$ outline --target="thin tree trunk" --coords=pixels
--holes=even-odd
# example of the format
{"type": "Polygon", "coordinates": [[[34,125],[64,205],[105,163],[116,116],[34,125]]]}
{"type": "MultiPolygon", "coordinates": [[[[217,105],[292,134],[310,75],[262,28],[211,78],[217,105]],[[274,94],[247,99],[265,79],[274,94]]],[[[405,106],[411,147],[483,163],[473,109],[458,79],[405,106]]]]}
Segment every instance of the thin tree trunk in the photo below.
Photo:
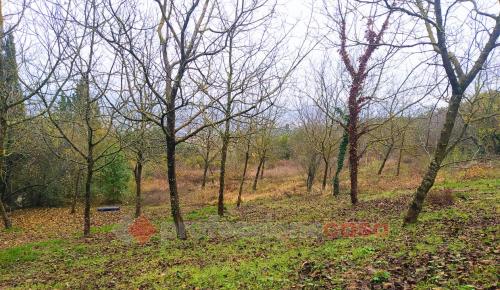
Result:
{"type": "MultiPolygon", "coordinates": [[[[5,146],[5,142],[7,127],[7,122],[4,118],[0,118],[0,155],[1,153],[0,160],[0,174],[2,175],[1,182],[1,187],[2,191],[0,195],[0,212],[5,228],[8,229],[12,227],[12,223],[8,215],[2,200],[5,196],[6,188],[4,178],[5,163],[6,153],[5,146]]],[[[3,17],[0,12],[0,17],[3,21],[3,17]]],[[[5,116],[4,112],[1,113],[5,116]]]]}
{"type": "Polygon", "coordinates": [[[310,193],[312,190],[312,188],[314,180],[314,173],[311,172],[311,168],[309,168],[306,183],[307,192],[310,193]]]}
{"type": "Polygon", "coordinates": [[[233,53],[233,39],[234,36],[231,31],[228,35],[229,36],[228,51],[228,60],[229,68],[227,76],[226,84],[227,96],[227,101],[225,109],[225,119],[226,117],[224,132],[222,140],[221,159],[219,181],[218,206],[218,215],[222,217],[224,214],[224,201],[225,179],[225,171],[226,167],[227,155],[229,145],[230,137],[230,127],[231,123],[230,119],[232,108],[232,93],[233,63],[232,59],[233,53]]]}
{"type": "Polygon", "coordinates": [[[402,139],[399,150],[398,162],[397,165],[396,176],[398,176],[400,175],[400,171],[402,159],[404,143],[404,135],[403,133],[402,139]]]}
{"type": "Polygon", "coordinates": [[[394,144],[395,143],[391,143],[391,144],[388,149],[386,153],[382,162],[381,166],[380,166],[377,174],[380,175],[381,175],[385,166],[386,162],[388,159],[393,148],[394,144]]]}
{"type": "Polygon", "coordinates": [[[3,202],[0,199],[0,213],[2,216],[3,223],[5,228],[8,229],[9,229],[13,226],[12,225],[11,221],[5,209],[3,202]]]}
{"type": "Polygon", "coordinates": [[[432,160],[422,181],[415,194],[404,220],[404,224],[415,223],[417,220],[418,216],[421,211],[426,195],[433,185],[438,172],[445,157],[446,157],[448,145],[460,104],[463,95],[453,95],[450,101],[450,104],[446,116],[445,122],[443,126],[433,160],[432,160]]]}
{"type": "Polygon", "coordinates": [[[90,230],[91,222],[90,218],[91,200],[91,188],[93,172],[93,162],[94,162],[91,157],[89,157],[87,163],[87,174],[85,186],[85,195],[84,216],[84,227],[83,231],[84,233],[84,237],[88,237],[90,234],[90,230]]]}
{"type": "Polygon", "coordinates": [[[203,173],[202,186],[200,187],[204,188],[206,187],[207,177],[208,172],[210,164],[210,153],[211,145],[210,147],[211,141],[211,129],[209,129],[207,139],[206,150],[204,158],[204,169],[203,173]]]}
{"type": "Polygon", "coordinates": [[[207,175],[209,167],[209,162],[208,160],[204,160],[204,169],[203,174],[202,183],[201,187],[204,188],[206,187],[207,175]]]}
{"type": "MultiPolygon", "coordinates": [[[[177,237],[183,240],[187,239],[187,235],[185,227],[181,213],[178,192],[177,184],[176,179],[176,161],[175,157],[176,147],[175,140],[172,138],[167,138],[167,171],[169,187],[170,194],[171,212],[174,222],[176,229],[177,237]]],[[[174,133],[174,124],[170,124],[172,125],[170,132],[174,133]]],[[[174,134],[170,135],[174,137],[174,134]]]]}
{"type": "Polygon", "coordinates": [[[256,192],[258,180],[263,161],[263,158],[261,158],[258,165],[256,174],[254,180],[252,188],[254,192],[255,190],[256,192]]]}
{"type": "Polygon", "coordinates": [[[322,185],[322,190],[325,190],[326,188],[327,181],[328,177],[329,163],[327,159],[325,157],[324,160],[324,165],[325,165],[323,178],[322,185]]]}
{"type": "Polygon", "coordinates": [[[230,122],[228,119],[225,123],[225,129],[222,142],[221,155],[220,173],[219,177],[219,181],[218,204],[218,215],[222,217],[224,214],[224,197],[225,177],[225,173],[227,157],[227,153],[229,144],[229,136],[230,122]]]}
{"type": "Polygon", "coordinates": [[[240,182],[238,197],[237,202],[237,208],[239,208],[241,204],[242,198],[242,194],[243,188],[245,181],[248,164],[249,158],[250,156],[249,151],[250,143],[248,143],[247,148],[245,154],[244,168],[243,171],[240,182]]]}
{"type": "MultiPolygon", "coordinates": [[[[345,154],[347,149],[348,143],[348,132],[344,131],[343,135],[342,140],[339,146],[339,151],[337,159],[337,166],[333,181],[333,195],[337,197],[340,193],[340,184],[339,179],[342,168],[343,169],[345,158],[345,154]]],[[[348,122],[345,123],[348,124],[348,122]]]]}
{"type": "Polygon", "coordinates": [[[260,180],[262,180],[264,176],[264,171],[266,159],[264,156],[262,163],[260,174],[260,180]]]}
{"type": "Polygon", "coordinates": [[[312,190],[317,169],[317,168],[319,161],[316,156],[313,156],[309,162],[308,169],[308,173],[306,183],[307,191],[309,194],[312,190]]]}
{"type": "MultiPolygon", "coordinates": [[[[142,187],[141,189],[142,181],[142,174],[143,166],[142,161],[138,161],[136,164],[134,171],[134,174],[136,186],[135,215],[136,218],[140,216],[141,216],[142,212],[142,187]]],[[[139,160],[141,160],[143,156],[139,156],[139,160]]]]}
{"type": "Polygon", "coordinates": [[[71,214],[75,214],[76,212],[76,206],[79,194],[80,184],[81,175],[81,171],[80,168],[77,172],[77,176],[75,184],[75,191],[73,197],[71,208],[71,214]]]}

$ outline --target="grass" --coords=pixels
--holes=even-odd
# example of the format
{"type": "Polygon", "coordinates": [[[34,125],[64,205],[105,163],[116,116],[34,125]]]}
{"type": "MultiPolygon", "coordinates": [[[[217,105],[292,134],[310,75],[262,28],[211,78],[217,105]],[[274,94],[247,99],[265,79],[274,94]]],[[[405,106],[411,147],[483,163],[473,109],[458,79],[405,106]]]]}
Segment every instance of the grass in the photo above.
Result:
{"type": "Polygon", "coordinates": [[[113,230],[117,228],[117,225],[115,224],[108,224],[110,225],[105,225],[97,227],[91,227],[91,234],[96,234],[111,233],[113,230]]]}
{"type": "MultiPolygon", "coordinates": [[[[291,287],[341,289],[349,287],[360,288],[364,285],[408,285],[412,288],[421,289],[437,288],[464,289],[495,287],[498,277],[496,250],[498,243],[497,203],[500,196],[500,186],[498,177],[486,177],[482,179],[460,180],[449,178],[437,184],[436,188],[449,188],[467,195],[466,199],[458,198],[455,204],[445,207],[426,206],[419,223],[403,228],[400,223],[411,193],[404,190],[383,190],[361,196],[361,203],[355,207],[350,206],[348,196],[334,198],[327,194],[282,196],[278,199],[274,196],[245,202],[240,210],[228,202],[226,218],[218,218],[216,206],[210,205],[187,210],[184,216],[188,224],[189,239],[185,241],[175,240],[172,227],[164,227],[146,246],[131,242],[113,234],[119,225],[115,221],[92,228],[92,238],[86,239],[74,235],[67,240],[53,239],[42,242],[25,244],[0,250],[0,289],[12,287],[37,289],[60,288],[82,288],[212,289],[275,289],[291,287]],[[362,237],[327,240],[321,234],[321,225],[327,222],[340,222],[359,221],[389,223],[390,231],[388,237],[362,237]],[[473,268],[469,263],[473,259],[473,268]]],[[[154,224],[162,227],[165,222],[170,226],[171,220],[165,217],[166,207],[144,209],[154,224]]],[[[8,233],[12,236],[24,234],[26,230],[8,233]]]]}
{"type": "Polygon", "coordinates": [[[17,263],[21,263],[35,261],[40,257],[44,255],[49,255],[57,254],[61,253],[61,246],[64,242],[61,240],[51,240],[42,242],[32,243],[23,245],[2,250],[0,250],[0,266],[4,267],[8,267],[13,265],[17,263]]]}

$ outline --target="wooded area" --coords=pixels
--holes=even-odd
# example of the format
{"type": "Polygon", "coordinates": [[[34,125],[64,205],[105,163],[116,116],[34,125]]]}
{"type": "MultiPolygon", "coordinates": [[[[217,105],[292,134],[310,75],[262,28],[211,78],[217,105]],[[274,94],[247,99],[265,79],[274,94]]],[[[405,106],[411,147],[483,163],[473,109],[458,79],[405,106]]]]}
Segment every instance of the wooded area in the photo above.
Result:
{"type": "Polygon", "coordinates": [[[331,0],[303,2],[264,0],[94,0],[78,1],[0,0],[0,211],[3,227],[0,233],[0,288],[206,288],[451,289],[496,289],[498,277],[498,201],[500,197],[500,106],[498,40],[500,33],[500,3],[494,0],[443,1],[331,0]],[[354,224],[386,226],[388,236],[360,237],[344,232],[354,224]],[[36,266],[54,260],[54,270],[41,275],[36,266]],[[338,227],[344,234],[330,240],[323,230],[338,227]],[[99,206],[119,206],[118,212],[97,212],[99,206]]]}

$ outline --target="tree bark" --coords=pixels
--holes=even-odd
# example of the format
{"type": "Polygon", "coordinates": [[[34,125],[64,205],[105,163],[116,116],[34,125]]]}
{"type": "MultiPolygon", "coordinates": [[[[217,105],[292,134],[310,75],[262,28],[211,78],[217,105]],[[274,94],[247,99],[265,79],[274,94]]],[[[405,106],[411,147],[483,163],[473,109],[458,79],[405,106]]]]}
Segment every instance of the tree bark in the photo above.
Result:
{"type": "Polygon", "coordinates": [[[204,160],[204,169],[203,174],[202,183],[201,187],[204,188],[206,187],[207,175],[209,167],[209,162],[208,160],[204,160]]]}
{"type": "Polygon", "coordinates": [[[84,237],[88,237],[90,234],[91,220],[90,220],[91,198],[91,188],[93,173],[93,162],[94,162],[92,158],[88,158],[87,165],[87,174],[85,186],[85,195],[84,216],[84,227],[83,229],[84,237]]]}
{"type": "Polygon", "coordinates": [[[404,134],[403,134],[399,150],[398,163],[397,162],[396,176],[398,176],[400,175],[400,171],[402,159],[404,143],[404,134]]]}
{"type": "Polygon", "coordinates": [[[204,169],[203,173],[202,186],[200,187],[204,188],[206,187],[207,177],[208,172],[210,164],[210,160],[211,140],[211,129],[209,129],[207,139],[206,150],[204,158],[204,169]]]}
{"type": "Polygon", "coordinates": [[[241,204],[242,200],[242,195],[243,187],[245,182],[246,174],[248,166],[249,157],[250,157],[249,151],[250,143],[248,143],[246,153],[245,151],[245,156],[244,167],[242,175],[240,182],[238,197],[237,202],[237,208],[239,208],[241,204]]]}
{"type": "MultiPolygon", "coordinates": [[[[176,179],[176,161],[175,157],[176,147],[175,141],[173,138],[167,137],[167,171],[169,187],[170,194],[171,212],[172,217],[173,217],[177,235],[178,238],[183,240],[187,239],[187,235],[185,227],[181,213],[178,192],[177,184],[176,179]]],[[[169,124],[170,129],[169,131],[171,135],[169,136],[175,136],[174,133],[175,130],[174,123],[169,124]]],[[[173,114],[173,111],[169,112],[173,114]]]]}
{"type": "Polygon", "coordinates": [[[404,220],[404,224],[415,223],[422,208],[425,199],[428,192],[434,184],[437,174],[446,155],[449,142],[462,97],[463,97],[463,94],[453,95],[450,101],[445,120],[436,149],[434,156],[421,183],[416,192],[404,220]]]}
{"type": "Polygon", "coordinates": [[[265,156],[263,159],[261,168],[260,173],[260,180],[262,180],[264,176],[264,172],[266,159],[265,156]]]}
{"type": "Polygon", "coordinates": [[[220,170],[219,181],[218,204],[218,215],[222,217],[224,214],[224,201],[225,173],[227,157],[227,153],[229,144],[229,136],[230,122],[228,119],[225,123],[225,129],[224,134],[222,139],[221,158],[220,170]]]}
{"type": "MultiPolygon", "coordinates": [[[[5,144],[5,140],[7,132],[7,122],[4,118],[0,118],[0,155],[1,153],[0,160],[0,173],[2,176],[1,180],[2,186],[1,184],[2,191],[0,194],[0,212],[5,228],[8,229],[12,227],[12,223],[8,215],[4,205],[2,198],[5,198],[5,194],[6,188],[4,178],[6,152],[5,144]]],[[[1,13],[0,17],[2,17],[1,13]]]]}
{"type": "Polygon", "coordinates": [[[226,117],[224,132],[222,140],[221,159],[219,181],[218,206],[218,215],[222,217],[224,214],[224,201],[225,179],[225,171],[226,167],[227,155],[229,145],[230,137],[230,127],[231,123],[230,119],[233,99],[232,100],[233,74],[233,40],[234,35],[230,32],[228,36],[229,36],[228,53],[228,58],[229,70],[227,76],[226,84],[227,96],[227,101],[225,109],[225,119],[226,117]]]}
{"type": "Polygon", "coordinates": [[[324,165],[325,165],[323,178],[322,185],[322,190],[325,190],[326,188],[327,181],[328,177],[329,163],[325,157],[324,159],[324,165]]]}
{"type": "Polygon", "coordinates": [[[0,199],[0,213],[2,216],[2,218],[5,229],[9,229],[12,228],[12,224],[10,219],[5,209],[3,202],[0,199]]]}
{"type": "Polygon", "coordinates": [[[380,166],[377,174],[380,175],[381,175],[385,166],[386,162],[388,159],[393,148],[394,144],[395,143],[391,143],[386,153],[382,162],[381,166],[380,166]]]}
{"type": "Polygon", "coordinates": [[[141,189],[142,181],[142,173],[143,167],[142,160],[141,162],[142,156],[137,156],[139,157],[139,161],[137,162],[134,170],[134,174],[136,186],[135,210],[135,217],[138,218],[142,213],[142,187],[141,189]]]}
{"type": "Polygon", "coordinates": [[[75,191],[73,197],[71,208],[71,214],[75,214],[76,212],[76,206],[79,194],[80,184],[81,174],[81,170],[80,168],[77,172],[77,177],[75,183],[75,191]]]}
{"type": "Polygon", "coordinates": [[[319,161],[317,157],[318,156],[313,156],[309,162],[308,169],[308,171],[306,183],[307,192],[310,193],[312,190],[313,185],[316,174],[319,161]]]}
{"type": "MultiPolygon", "coordinates": [[[[348,132],[344,130],[343,137],[342,135],[342,140],[339,146],[339,151],[337,159],[337,166],[333,181],[333,195],[337,197],[340,193],[340,184],[339,179],[341,171],[343,168],[344,163],[345,159],[345,154],[347,149],[348,143],[348,132]]],[[[346,125],[349,124],[347,120],[346,125]]]]}
{"type": "Polygon", "coordinates": [[[358,119],[357,112],[357,104],[352,106],[352,102],[356,103],[357,101],[355,97],[353,100],[350,100],[349,109],[350,107],[349,128],[348,126],[349,138],[349,158],[350,178],[350,182],[351,186],[350,191],[351,202],[354,206],[358,201],[358,162],[359,160],[357,150],[358,133],[357,132],[357,123],[358,119]]]}
{"type": "Polygon", "coordinates": [[[258,168],[257,166],[257,171],[255,176],[252,188],[253,191],[256,191],[257,187],[258,180],[260,173],[260,172],[263,162],[264,159],[262,157],[259,161],[258,168]]]}

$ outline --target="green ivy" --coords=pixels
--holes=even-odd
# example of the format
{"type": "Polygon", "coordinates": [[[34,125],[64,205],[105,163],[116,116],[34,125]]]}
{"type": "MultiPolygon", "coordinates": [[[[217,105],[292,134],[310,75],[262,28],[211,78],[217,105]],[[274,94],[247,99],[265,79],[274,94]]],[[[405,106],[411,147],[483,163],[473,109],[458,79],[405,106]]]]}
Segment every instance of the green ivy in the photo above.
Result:
{"type": "MultiPolygon", "coordinates": [[[[333,180],[333,195],[339,195],[340,191],[339,181],[339,177],[340,173],[343,168],[346,153],[348,144],[349,142],[348,135],[348,131],[344,130],[341,143],[340,143],[338,155],[337,160],[337,166],[335,174],[333,180]]],[[[347,127],[349,123],[349,118],[348,116],[344,116],[345,126],[347,127]]]]}

